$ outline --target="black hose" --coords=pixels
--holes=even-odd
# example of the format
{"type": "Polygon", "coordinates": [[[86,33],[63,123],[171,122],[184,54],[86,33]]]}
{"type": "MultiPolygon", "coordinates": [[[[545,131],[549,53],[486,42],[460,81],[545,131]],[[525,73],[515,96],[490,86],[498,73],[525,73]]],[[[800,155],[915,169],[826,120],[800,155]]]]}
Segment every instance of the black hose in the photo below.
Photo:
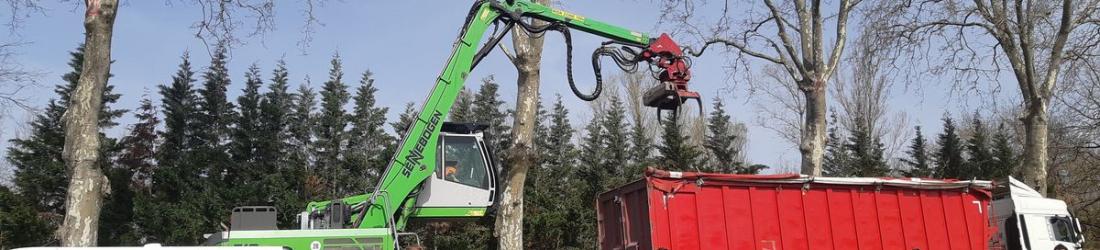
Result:
{"type": "Polygon", "coordinates": [[[573,77],[572,62],[572,46],[571,35],[568,29],[564,27],[558,29],[562,34],[566,44],[566,48],[567,58],[566,62],[567,70],[567,79],[572,92],[580,99],[586,101],[592,101],[598,98],[602,91],[602,78],[599,64],[598,55],[594,53],[592,59],[596,82],[594,90],[589,94],[582,93],[578,88],[573,77]]]}
{"type": "MultiPolygon", "coordinates": [[[[540,35],[549,30],[555,30],[562,34],[566,44],[566,55],[567,79],[572,92],[580,99],[587,101],[592,101],[598,98],[602,92],[603,83],[601,69],[600,56],[607,56],[612,58],[620,69],[629,72],[635,72],[637,68],[638,58],[637,52],[629,49],[624,45],[623,51],[618,50],[610,46],[603,46],[594,51],[592,57],[592,64],[596,82],[593,91],[587,94],[581,92],[578,88],[573,77],[572,62],[572,43],[571,34],[569,28],[563,24],[555,22],[540,26],[536,26],[520,20],[521,14],[513,12],[507,12],[506,19],[510,19],[509,25],[518,23],[529,35],[540,35]]],[[[491,40],[494,46],[496,41],[491,40]]]]}

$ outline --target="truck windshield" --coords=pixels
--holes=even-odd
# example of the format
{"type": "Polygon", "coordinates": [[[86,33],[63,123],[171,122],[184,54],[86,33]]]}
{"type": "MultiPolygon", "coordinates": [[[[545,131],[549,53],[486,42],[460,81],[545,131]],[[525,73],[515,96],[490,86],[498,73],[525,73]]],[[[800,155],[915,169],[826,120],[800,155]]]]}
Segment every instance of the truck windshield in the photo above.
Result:
{"type": "Polygon", "coordinates": [[[1058,241],[1067,242],[1077,242],[1076,238],[1075,231],[1071,222],[1068,217],[1054,216],[1056,217],[1050,217],[1051,230],[1053,231],[1054,240],[1058,241]]]}

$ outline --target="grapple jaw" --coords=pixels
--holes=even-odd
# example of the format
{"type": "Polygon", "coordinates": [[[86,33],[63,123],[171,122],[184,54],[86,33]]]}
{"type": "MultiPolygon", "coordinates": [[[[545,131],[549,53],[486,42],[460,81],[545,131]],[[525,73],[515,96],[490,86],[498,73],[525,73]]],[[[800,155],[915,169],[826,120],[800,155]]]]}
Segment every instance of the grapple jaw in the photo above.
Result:
{"type": "Polygon", "coordinates": [[[664,111],[672,111],[673,114],[677,114],[683,104],[689,100],[694,99],[700,108],[699,110],[702,115],[702,106],[701,97],[698,92],[692,91],[686,89],[686,84],[683,85],[670,82],[663,82],[650,88],[642,96],[645,106],[657,108],[658,115],[664,111]]]}

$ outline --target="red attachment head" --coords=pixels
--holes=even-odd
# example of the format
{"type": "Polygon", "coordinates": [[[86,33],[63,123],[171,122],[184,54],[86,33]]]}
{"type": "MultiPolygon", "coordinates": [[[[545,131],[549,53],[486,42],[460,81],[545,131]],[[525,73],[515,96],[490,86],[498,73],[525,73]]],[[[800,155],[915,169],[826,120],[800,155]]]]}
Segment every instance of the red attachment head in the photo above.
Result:
{"type": "Polygon", "coordinates": [[[646,106],[655,107],[659,110],[671,110],[676,111],[687,99],[695,99],[700,105],[700,111],[702,113],[700,93],[688,90],[688,83],[691,77],[689,66],[679,45],[666,34],[661,34],[658,38],[653,40],[645,51],[641,55],[650,63],[660,69],[657,76],[661,84],[648,90],[643,97],[646,106]]]}

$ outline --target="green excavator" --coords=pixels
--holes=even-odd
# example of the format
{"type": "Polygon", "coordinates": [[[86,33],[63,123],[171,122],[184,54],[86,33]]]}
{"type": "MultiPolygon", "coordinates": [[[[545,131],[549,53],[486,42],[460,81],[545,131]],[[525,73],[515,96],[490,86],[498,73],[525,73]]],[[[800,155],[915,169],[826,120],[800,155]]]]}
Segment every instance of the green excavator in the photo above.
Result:
{"type": "Polygon", "coordinates": [[[601,58],[609,57],[624,71],[636,71],[640,62],[648,64],[647,69],[660,83],[648,89],[643,97],[645,105],[656,108],[658,112],[675,111],[688,99],[701,103],[699,94],[688,89],[690,60],[681,48],[666,34],[654,37],[571,13],[524,0],[482,0],[475,3],[470,10],[446,65],[420,110],[414,123],[409,127],[374,190],[341,199],[311,202],[299,216],[300,228],[279,230],[275,226],[275,209],[271,207],[237,207],[232,212],[229,230],[208,235],[206,245],[221,246],[275,246],[293,250],[352,249],[395,249],[418,245],[419,236],[404,230],[408,221],[416,219],[445,220],[477,219],[491,214],[498,199],[499,186],[495,157],[486,144],[485,125],[444,122],[470,73],[513,28],[534,35],[550,31],[559,32],[564,36],[567,48],[568,81],[574,94],[583,100],[590,101],[599,97],[602,87],[601,58]],[[573,82],[571,29],[610,39],[592,53],[592,62],[596,77],[595,90],[583,94],[573,82]],[[535,25],[535,19],[546,22],[535,25]]]}

